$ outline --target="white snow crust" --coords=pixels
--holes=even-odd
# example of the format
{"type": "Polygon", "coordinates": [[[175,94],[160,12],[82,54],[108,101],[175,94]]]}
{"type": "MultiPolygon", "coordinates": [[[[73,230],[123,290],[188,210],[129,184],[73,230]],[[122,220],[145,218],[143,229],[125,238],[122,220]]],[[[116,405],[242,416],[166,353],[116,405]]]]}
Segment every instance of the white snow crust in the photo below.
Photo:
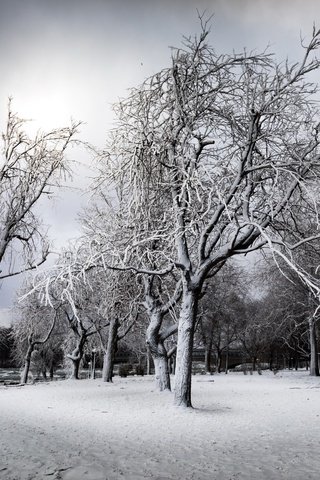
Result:
{"type": "Polygon", "coordinates": [[[83,480],[139,480],[144,479],[167,480],[229,480],[233,479],[254,480],[303,480],[320,478],[320,380],[309,376],[307,372],[285,372],[274,375],[269,371],[260,376],[237,373],[193,377],[193,409],[174,408],[172,393],[157,393],[152,377],[115,378],[113,384],[104,383],[100,380],[63,381],[19,387],[0,387],[0,480],[83,480]]]}

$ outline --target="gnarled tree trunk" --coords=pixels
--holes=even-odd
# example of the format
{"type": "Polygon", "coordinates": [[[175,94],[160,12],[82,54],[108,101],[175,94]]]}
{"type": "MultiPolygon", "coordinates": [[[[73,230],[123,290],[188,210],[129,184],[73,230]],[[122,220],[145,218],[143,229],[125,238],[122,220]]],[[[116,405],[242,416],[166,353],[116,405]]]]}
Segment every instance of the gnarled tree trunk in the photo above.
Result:
{"type": "Polygon", "coordinates": [[[155,378],[156,384],[160,391],[167,390],[171,390],[170,376],[169,372],[167,352],[160,334],[160,330],[162,323],[163,315],[160,309],[155,308],[149,313],[150,317],[150,321],[146,335],[146,340],[150,353],[152,357],[155,369],[155,378]]]}
{"type": "Polygon", "coordinates": [[[71,378],[74,379],[79,379],[79,374],[81,358],[79,354],[78,356],[77,349],[75,349],[72,353],[71,355],[67,355],[70,360],[71,360],[72,364],[72,369],[71,378]]]}
{"type": "Polygon", "coordinates": [[[171,390],[171,386],[169,370],[168,359],[166,350],[163,344],[159,342],[158,346],[157,353],[153,355],[153,359],[155,370],[155,376],[156,384],[160,391],[167,390],[171,390]]]}
{"type": "Polygon", "coordinates": [[[72,369],[71,378],[74,379],[78,380],[79,379],[79,375],[80,365],[83,355],[84,351],[84,347],[87,340],[87,336],[84,334],[79,337],[78,343],[76,347],[73,351],[72,354],[68,354],[67,356],[72,362],[72,369]]]}

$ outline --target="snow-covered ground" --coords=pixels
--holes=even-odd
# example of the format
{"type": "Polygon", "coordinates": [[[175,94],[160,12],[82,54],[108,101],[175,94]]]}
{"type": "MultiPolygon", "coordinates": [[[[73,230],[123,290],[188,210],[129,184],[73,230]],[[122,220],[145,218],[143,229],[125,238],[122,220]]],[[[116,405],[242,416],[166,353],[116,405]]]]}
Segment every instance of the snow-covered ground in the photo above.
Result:
{"type": "Polygon", "coordinates": [[[307,372],[287,372],[274,375],[265,371],[262,376],[237,373],[193,377],[193,410],[173,407],[171,393],[160,394],[156,391],[151,377],[114,378],[114,384],[105,384],[99,380],[65,381],[19,387],[0,387],[0,480],[42,480],[46,479],[81,480],[147,479],[164,480],[227,480],[234,479],[297,480],[318,479],[320,474],[320,379],[309,377],[307,372]]]}

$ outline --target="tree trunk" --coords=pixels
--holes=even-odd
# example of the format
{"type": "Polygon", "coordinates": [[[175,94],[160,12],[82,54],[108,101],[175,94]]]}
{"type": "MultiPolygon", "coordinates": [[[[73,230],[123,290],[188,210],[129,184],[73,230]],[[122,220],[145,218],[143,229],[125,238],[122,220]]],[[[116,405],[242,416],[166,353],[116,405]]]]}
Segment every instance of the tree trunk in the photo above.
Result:
{"type": "Polygon", "coordinates": [[[26,384],[28,379],[28,376],[30,368],[31,359],[33,351],[34,351],[35,345],[33,342],[33,335],[31,334],[28,338],[28,345],[27,354],[26,352],[24,367],[21,375],[20,382],[22,384],[26,384]]]}
{"type": "Polygon", "coordinates": [[[270,350],[269,361],[269,370],[272,371],[273,369],[273,365],[274,361],[273,363],[274,357],[273,350],[270,350]]]}
{"type": "Polygon", "coordinates": [[[71,359],[72,363],[72,369],[71,378],[74,379],[78,380],[79,378],[79,374],[81,358],[79,357],[72,357],[74,358],[68,357],[71,359]]]}
{"type": "Polygon", "coordinates": [[[225,365],[225,374],[228,374],[229,364],[229,346],[228,344],[226,352],[225,365]]]}
{"type": "Polygon", "coordinates": [[[181,309],[179,321],[176,366],[175,380],[174,397],[174,403],[178,406],[192,407],[191,398],[192,359],[194,333],[198,302],[198,296],[196,291],[190,290],[185,286],[185,290],[183,293],[181,309]]]}
{"type": "Polygon", "coordinates": [[[54,376],[54,364],[53,360],[51,360],[50,367],[50,380],[53,380],[54,376]]]}
{"type": "MultiPolygon", "coordinates": [[[[171,386],[169,370],[168,359],[166,353],[154,356],[153,359],[155,370],[155,379],[157,387],[161,391],[167,390],[171,390],[171,386]]],[[[166,352],[164,347],[163,349],[165,353],[166,352]]]]}
{"type": "Polygon", "coordinates": [[[150,322],[146,334],[146,339],[149,350],[152,357],[155,369],[155,379],[157,387],[160,391],[167,390],[171,390],[171,386],[169,370],[168,363],[168,357],[166,349],[164,343],[161,339],[160,330],[162,324],[163,316],[159,310],[160,309],[155,309],[149,313],[150,317],[150,322]]]}
{"type": "Polygon", "coordinates": [[[174,355],[172,361],[172,374],[175,375],[176,369],[176,355],[174,355]]]}
{"type": "Polygon", "coordinates": [[[211,366],[212,348],[212,341],[209,342],[205,344],[205,369],[206,373],[211,373],[211,366]]]}
{"type": "Polygon", "coordinates": [[[313,318],[309,319],[309,326],[310,348],[310,375],[313,376],[319,376],[319,364],[318,357],[317,338],[315,320],[316,319],[313,318]]]}
{"type": "Polygon", "coordinates": [[[112,382],[114,362],[117,349],[118,339],[118,332],[120,325],[118,318],[116,318],[111,320],[109,328],[107,347],[104,356],[102,378],[104,382],[112,382]]]}
{"type": "Polygon", "coordinates": [[[253,356],[252,359],[252,371],[256,371],[257,360],[257,356],[253,356]]]}
{"type": "Polygon", "coordinates": [[[218,348],[217,355],[217,372],[220,373],[221,373],[222,365],[222,353],[218,348]]]}
{"type": "Polygon", "coordinates": [[[170,349],[167,353],[168,362],[168,366],[169,374],[174,374],[175,372],[175,357],[177,346],[176,348],[176,345],[170,349]]]}
{"type": "Polygon", "coordinates": [[[151,358],[150,349],[148,345],[147,346],[146,358],[147,362],[146,369],[146,373],[147,375],[151,375],[151,358]]]}
{"type": "Polygon", "coordinates": [[[79,339],[78,344],[74,350],[71,355],[67,355],[67,356],[72,362],[72,371],[71,378],[74,379],[78,380],[79,379],[79,375],[80,365],[83,355],[84,351],[84,347],[87,340],[87,338],[85,334],[83,334],[79,339]]]}
{"type": "MultiPolygon", "coordinates": [[[[168,357],[168,363],[169,373],[173,375],[175,374],[175,353],[168,357]]],[[[176,349],[175,350],[176,352],[176,349]]]]}

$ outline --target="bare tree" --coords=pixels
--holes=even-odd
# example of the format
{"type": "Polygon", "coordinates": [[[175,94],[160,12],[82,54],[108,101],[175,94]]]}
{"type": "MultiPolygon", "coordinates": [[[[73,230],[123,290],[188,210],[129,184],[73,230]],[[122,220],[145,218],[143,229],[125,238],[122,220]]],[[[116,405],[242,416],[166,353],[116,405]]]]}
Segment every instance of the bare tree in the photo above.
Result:
{"type": "MultiPolygon", "coordinates": [[[[302,282],[300,277],[284,263],[280,262],[279,266],[280,270],[273,265],[267,265],[264,276],[268,279],[269,286],[266,289],[267,296],[262,301],[268,304],[269,316],[273,316],[272,329],[273,334],[280,338],[288,350],[290,355],[294,356],[296,368],[298,365],[298,358],[303,357],[308,358],[310,355],[310,374],[314,376],[319,376],[318,353],[318,345],[319,299],[309,287],[309,286],[302,282]]],[[[318,281],[318,273],[317,273],[319,262],[318,246],[310,244],[299,252],[299,262],[311,278],[316,282],[318,281]]]]}
{"type": "Polygon", "coordinates": [[[65,317],[69,325],[70,331],[73,335],[68,338],[65,343],[65,349],[72,349],[71,353],[67,353],[66,356],[72,363],[72,369],[71,378],[78,380],[80,377],[80,366],[85,352],[85,348],[90,337],[97,333],[95,326],[89,321],[87,317],[80,312],[75,313],[66,306],[64,310],[65,317]]]}
{"type": "MultiPolygon", "coordinates": [[[[117,278],[116,284],[120,286],[109,304],[113,305],[118,302],[117,297],[121,296],[122,284],[127,285],[127,292],[140,284],[143,288],[140,293],[140,302],[147,314],[149,323],[146,332],[146,339],[148,351],[152,356],[155,369],[156,384],[160,390],[171,389],[168,363],[168,354],[165,343],[167,339],[177,332],[177,324],[174,309],[181,296],[181,283],[177,277],[172,277],[172,267],[161,269],[161,265],[167,262],[167,256],[170,251],[164,237],[149,239],[147,252],[157,252],[161,249],[162,259],[159,272],[155,271],[155,266],[152,255],[146,255],[145,245],[139,243],[139,238],[147,228],[146,221],[143,212],[134,211],[135,221],[128,226],[126,217],[114,206],[122,203],[126,195],[122,185],[118,185],[116,191],[112,190],[112,195],[108,196],[103,191],[98,190],[95,203],[86,211],[82,215],[82,222],[84,230],[81,247],[85,252],[86,264],[82,270],[83,274],[92,268],[103,268],[109,271],[106,277],[117,278]],[[140,269],[113,261],[122,254],[118,249],[119,245],[125,246],[128,257],[132,258],[130,250],[130,242],[133,234],[136,239],[135,254],[139,256],[140,269]],[[128,278],[132,280],[129,288],[128,278]],[[168,321],[170,317],[172,321],[168,321]]],[[[153,203],[152,196],[155,189],[150,183],[144,195],[144,206],[148,208],[148,203],[153,203]]],[[[162,214],[160,209],[156,218],[147,217],[147,224],[156,223],[162,214]]],[[[117,321],[116,325],[110,323],[109,333],[116,332],[120,325],[117,321]]],[[[114,287],[108,287],[106,295],[109,296],[114,287]]],[[[176,351],[170,348],[169,357],[176,351]]],[[[128,298],[125,303],[131,303],[128,298]]],[[[136,292],[137,298],[140,292],[136,292]]],[[[132,260],[128,260],[129,265],[132,260]]],[[[113,338],[117,338],[116,333],[113,338]]]]}
{"type": "Polygon", "coordinates": [[[27,383],[32,357],[36,349],[45,345],[48,341],[58,322],[59,310],[59,304],[55,309],[48,306],[44,306],[36,293],[25,298],[24,302],[18,304],[15,310],[16,314],[16,320],[13,326],[12,335],[14,339],[15,358],[23,363],[23,370],[21,374],[21,384],[27,383]]]}
{"type": "Polygon", "coordinates": [[[105,268],[98,262],[93,263],[91,257],[91,249],[81,238],[79,243],[72,246],[63,252],[54,266],[48,270],[40,273],[34,280],[34,288],[30,293],[40,291],[48,304],[57,301],[61,302],[64,310],[64,314],[71,333],[66,340],[64,348],[73,350],[66,355],[72,362],[72,377],[78,380],[80,364],[89,340],[98,335],[94,346],[100,348],[104,352],[103,375],[103,381],[112,381],[114,361],[119,342],[127,335],[135,323],[139,314],[139,304],[137,300],[139,296],[139,290],[135,281],[135,277],[130,271],[122,272],[105,268]]]}
{"type": "Polygon", "coordinates": [[[139,306],[137,303],[135,284],[133,276],[125,272],[119,275],[119,272],[115,272],[109,271],[104,277],[106,280],[104,284],[105,298],[105,305],[103,309],[103,315],[108,321],[108,332],[98,331],[101,343],[101,347],[104,353],[103,370],[102,375],[103,381],[112,382],[115,358],[118,348],[119,342],[125,338],[136,323],[139,315],[139,306]]]}
{"type": "Polygon", "coordinates": [[[47,133],[38,133],[32,138],[27,135],[24,128],[26,121],[21,119],[13,112],[10,100],[6,128],[2,135],[1,157],[0,164],[0,279],[15,275],[35,268],[46,260],[49,250],[49,246],[45,231],[37,214],[35,208],[41,197],[53,195],[55,187],[59,186],[63,177],[70,171],[65,155],[67,147],[74,141],[79,123],[73,123],[70,127],[53,130],[47,133]]]}
{"type": "MultiPolygon", "coordinates": [[[[72,378],[79,379],[79,373],[80,365],[89,341],[93,339],[96,335],[100,335],[105,328],[110,325],[110,321],[106,317],[104,313],[106,300],[106,286],[97,272],[93,272],[85,278],[73,276],[71,265],[73,256],[71,255],[66,260],[69,270],[69,279],[73,286],[67,285],[66,280],[55,276],[56,272],[49,274],[51,283],[50,288],[55,292],[54,295],[61,300],[64,299],[64,306],[65,318],[72,334],[66,342],[66,348],[73,350],[66,355],[72,363],[72,378]]],[[[99,344],[95,341],[95,346],[99,344]]]]}
{"type": "Polygon", "coordinates": [[[114,263],[144,270],[141,259],[149,258],[157,268],[165,263],[180,270],[182,285],[182,295],[178,331],[177,362],[175,385],[175,401],[177,405],[191,406],[191,368],[193,340],[199,301],[207,275],[213,275],[233,256],[247,253],[268,246],[280,255],[277,245],[282,244],[289,251],[309,240],[297,234],[293,245],[285,242],[284,231],[292,225],[292,218],[306,208],[315,210],[309,188],[319,180],[319,123],[317,106],[310,101],[317,88],[305,79],[307,74],[319,68],[319,61],[311,57],[320,45],[319,32],[315,30],[309,43],[305,46],[302,61],[292,65],[288,62],[278,64],[269,53],[255,54],[248,53],[221,55],[208,45],[208,30],[204,24],[200,37],[185,39],[183,47],[172,51],[172,65],[148,79],[117,106],[118,124],[110,139],[100,179],[101,190],[105,179],[122,188],[123,195],[118,205],[118,216],[126,219],[121,238],[126,240],[121,244],[113,238],[114,263]],[[136,229],[135,222],[143,217],[143,228],[136,229]],[[137,254],[138,249],[143,249],[143,256],[137,254]],[[168,247],[163,251],[164,241],[168,247]]]}
{"type": "Polygon", "coordinates": [[[110,214],[103,218],[103,228],[87,241],[89,257],[79,268],[80,274],[98,264],[108,268],[133,271],[146,275],[165,276],[174,269],[179,270],[182,290],[179,312],[175,401],[176,405],[191,406],[191,369],[193,342],[199,304],[206,279],[217,274],[235,255],[247,254],[264,247],[270,247],[275,257],[282,257],[317,296],[320,292],[319,285],[296,262],[290,255],[292,251],[317,238],[318,234],[308,237],[298,230],[290,243],[287,233],[306,210],[313,212],[315,223],[318,217],[312,192],[319,179],[319,113],[316,104],[311,101],[318,88],[306,80],[307,74],[318,69],[320,62],[311,56],[320,46],[320,33],[314,29],[310,42],[305,46],[301,62],[292,65],[288,62],[278,64],[269,53],[219,55],[207,44],[208,30],[204,23],[199,37],[185,39],[183,47],[172,51],[172,65],[148,79],[116,107],[118,123],[109,140],[107,149],[101,162],[101,173],[98,182],[101,196],[106,198],[110,205],[110,214]],[[110,200],[106,186],[115,194],[110,200]]]}

